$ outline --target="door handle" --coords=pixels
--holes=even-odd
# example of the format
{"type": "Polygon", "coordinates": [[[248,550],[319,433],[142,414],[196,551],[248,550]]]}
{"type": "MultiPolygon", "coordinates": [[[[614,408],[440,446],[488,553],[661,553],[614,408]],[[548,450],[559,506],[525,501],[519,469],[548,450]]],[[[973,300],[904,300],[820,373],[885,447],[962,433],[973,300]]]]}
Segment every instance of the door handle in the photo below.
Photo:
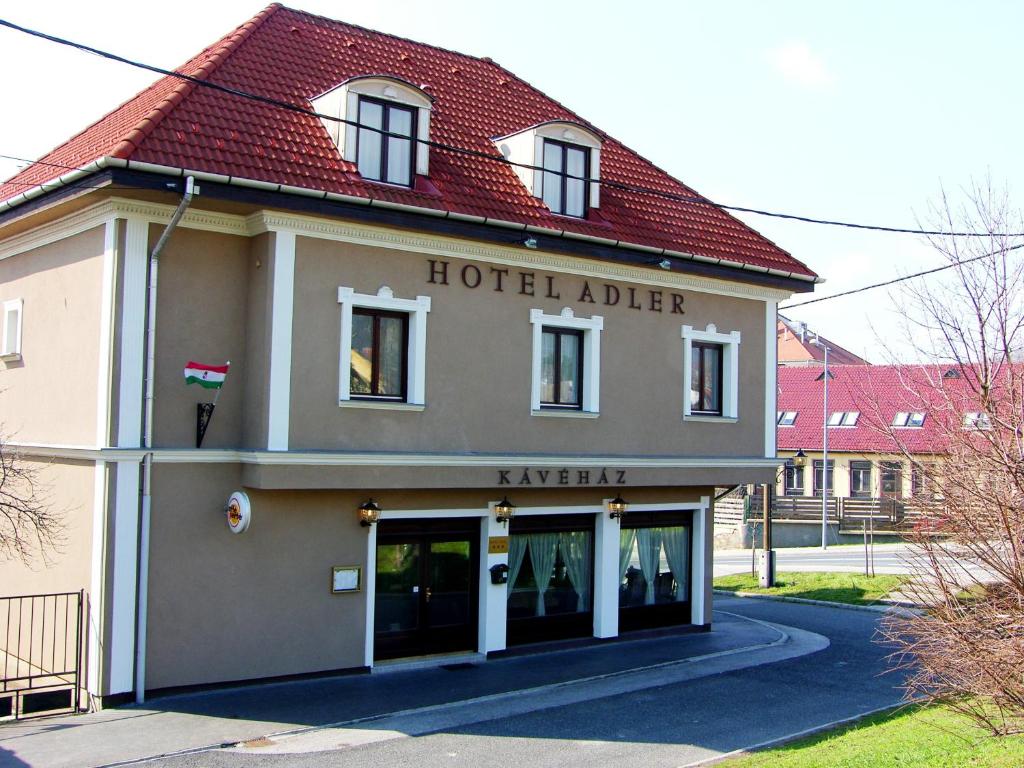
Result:
{"type": "Polygon", "coordinates": [[[429,603],[431,599],[432,593],[432,592],[430,587],[426,587],[425,592],[425,598],[427,603],[429,603]]]}

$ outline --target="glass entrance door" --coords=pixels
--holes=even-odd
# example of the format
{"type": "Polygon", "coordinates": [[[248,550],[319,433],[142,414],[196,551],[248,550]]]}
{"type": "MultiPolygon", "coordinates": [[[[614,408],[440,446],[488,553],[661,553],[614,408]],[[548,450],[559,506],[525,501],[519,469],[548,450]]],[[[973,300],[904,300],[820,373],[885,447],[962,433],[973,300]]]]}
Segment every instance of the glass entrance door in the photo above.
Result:
{"type": "Polygon", "coordinates": [[[379,535],[377,549],[375,620],[375,658],[381,659],[475,649],[477,632],[477,597],[476,593],[477,557],[475,538],[458,534],[407,534],[379,535]]]}

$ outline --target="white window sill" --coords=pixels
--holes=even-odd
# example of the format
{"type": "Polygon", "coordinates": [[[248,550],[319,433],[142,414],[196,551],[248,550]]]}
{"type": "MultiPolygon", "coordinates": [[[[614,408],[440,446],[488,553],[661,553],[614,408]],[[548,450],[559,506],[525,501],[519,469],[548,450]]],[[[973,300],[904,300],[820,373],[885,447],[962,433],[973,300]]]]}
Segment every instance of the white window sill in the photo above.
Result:
{"type": "Polygon", "coordinates": [[[728,417],[711,415],[691,414],[682,416],[684,421],[704,422],[713,423],[738,423],[738,417],[728,417]]]}
{"type": "Polygon", "coordinates": [[[346,408],[355,408],[419,412],[424,411],[426,405],[383,400],[379,401],[371,400],[343,400],[338,403],[339,407],[346,408]]]}
{"type": "Polygon", "coordinates": [[[14,362],[19,361],[23,358],[20,353],[12,353],[0,355],[0,361],[9,362],[14,362]]]}
{"type": "Polygon", "coordinates": [[[579,410],[564,409],[564,410],[554,409],[531,410],[531,416],[562,418],[595,419],[599,417],[599,413],[579,410]]]}

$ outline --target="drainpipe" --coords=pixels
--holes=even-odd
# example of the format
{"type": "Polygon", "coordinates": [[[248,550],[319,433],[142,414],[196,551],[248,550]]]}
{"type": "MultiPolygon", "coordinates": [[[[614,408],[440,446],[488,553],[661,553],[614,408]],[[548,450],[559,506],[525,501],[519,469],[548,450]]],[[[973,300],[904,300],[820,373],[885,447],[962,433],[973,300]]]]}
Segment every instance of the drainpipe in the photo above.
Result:
{"type": "Polygon", "coordinates": [[[135,702],[141,705],[145,700],[145,678],[148,596],[149,544],[150,533],[154,387],[157,290],[159,256],[198,190],[194,183],[194,177],[188,176],[185,181],[184,195],[150,255],[147,304],[145,391],[143,445],[146,450],[143,460],[143,487],[141,507],[136,649],[135,670],[135,702]]]}

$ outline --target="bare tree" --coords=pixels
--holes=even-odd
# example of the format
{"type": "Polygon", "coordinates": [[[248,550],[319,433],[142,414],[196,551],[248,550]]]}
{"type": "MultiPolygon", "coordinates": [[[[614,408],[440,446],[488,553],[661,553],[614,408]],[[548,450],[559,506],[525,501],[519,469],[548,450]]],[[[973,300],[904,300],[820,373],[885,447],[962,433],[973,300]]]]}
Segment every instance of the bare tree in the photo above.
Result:
{"type": "Polygon", "coordinates": [[[19,560],[28,566],[37,557],[46,563],[50,554],[59,550],[64,540],[65,528],[63,516],[53,510],[41,485],[37,466],[25,460],[20,453],[0,438],[0,560],[19,560]]]}
{"type": "Polygon", "coordinates": [[[891,615],[884,621],[884,637],[896,645],[900,667],[907,671],[907,698],[945,703],[995,734],[1024,732],[1024,364],[1019,362],[1024,338],[1024,239],[1011,236],[1024,230],[1021,214],[1012,208],[1008,195],[986,183],[966,190],[964,204],[955,205],[945,193],[932,211],[933,220],[945,230],[990,232],[983,238],[951,237],[933,238],[930,245],[951,266],[940,279],[906,283],[895,299],[906,317],[904,337],[912,340],[920,364],[900,367],[900,393],[910,409],[926,412],[940,447],[935,461],[924,460],[909,434],[875,418],[875,427],[886,432],[918,477],[916,501],[929,512],[907,536],[913,545],[912,582],[904,591],[927,609],[916,615],[891,615]]]}

